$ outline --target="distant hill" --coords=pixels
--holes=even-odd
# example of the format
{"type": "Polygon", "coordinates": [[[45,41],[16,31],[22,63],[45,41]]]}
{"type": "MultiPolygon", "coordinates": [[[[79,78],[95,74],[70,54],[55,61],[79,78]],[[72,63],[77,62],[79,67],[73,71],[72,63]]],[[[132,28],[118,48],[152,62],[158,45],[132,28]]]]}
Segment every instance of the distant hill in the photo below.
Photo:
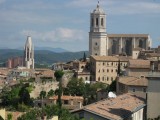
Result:
{"type": "MultiPolygon", "coordinates": [[[[47,50],[35,50],[35,63],[46,64],[51,64],[57,62],[66,62],[71,60],[83,58],[83,56],[84,52],[85,52],[88,57],[89,52],[88,54],[88,51],[73,52],[64,52],[58,53],[47,50]]],[[[23,50],[9,49],[0,49],[0,63],[2,63],[6,61],[7,61],[7,59],[12,57],[19,56],[23,56],[23,52],[24,52],[23,50]]]]}
{"type": "MultiPolygon", "coordinates": [[[[71,52],[62,48],[58,48],[46,47],[39,47],[35,46],[34,49],[37,50],[46,50],[58,53],[67,52],[71,52]]],[[[20,48],[16,48],[17,50],[21,50],[25,49],[21,47],[20,48]]]]}

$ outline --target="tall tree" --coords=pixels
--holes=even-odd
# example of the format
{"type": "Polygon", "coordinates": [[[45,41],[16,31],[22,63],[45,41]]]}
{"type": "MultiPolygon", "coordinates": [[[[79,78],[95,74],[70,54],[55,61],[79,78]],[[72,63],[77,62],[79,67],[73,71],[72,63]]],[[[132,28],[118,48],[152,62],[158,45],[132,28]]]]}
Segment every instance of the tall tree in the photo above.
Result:
{"type": "Polygon", "coordinates": [[[62,107],[61,97],[62,95],[62,91],[63,93],[62,88],[62,77],[64,74],[65,73],[61,70],[59,70],[55,72],[54,75],[55,76],[57,81],[59,81],[59,87],[58,96],[58,100],[57,101],[60,108],[62,107]]]}
{"type": "Polygon", "coordinates": [[[27,105],[31,106],[32,105],[32,101],[30,97],[29,91],[27,90],[25,86],[24,87],[23,86],[19,92],[19,101],[22,105],[23,102],[26,106],[27,105]]]}
{"type": "Polygon", "coordinates": [[[85,51],[83,57],[83,62],[86,62],[86,56],[85,51]]]}

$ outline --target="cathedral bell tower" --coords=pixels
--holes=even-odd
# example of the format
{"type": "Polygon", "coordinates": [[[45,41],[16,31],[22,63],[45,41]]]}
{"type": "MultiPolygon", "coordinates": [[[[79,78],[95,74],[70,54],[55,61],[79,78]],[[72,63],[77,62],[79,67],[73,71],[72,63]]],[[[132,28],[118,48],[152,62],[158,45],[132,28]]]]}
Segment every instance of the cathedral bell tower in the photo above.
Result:
{"type": "Polygon", "coordinates": [[[28,69],[34,69],[34,48],[32,42],[32,40],[30,36],[28,36],[27,39],[25,46],[24,53],[24,59],[25,67],[28,69]]]}
{"type": "Polygon", "coordinates": [[[106,32],[106,15],[102,8],[100,6],[98,1],[98,3],[96,9],[95,8],[91,14],[90,12],[90,25],[89,40],[89,51],[90,55],[105,56],[107,55],[106,48],[107,47],[106,44],[107,35],[106,32]]]}

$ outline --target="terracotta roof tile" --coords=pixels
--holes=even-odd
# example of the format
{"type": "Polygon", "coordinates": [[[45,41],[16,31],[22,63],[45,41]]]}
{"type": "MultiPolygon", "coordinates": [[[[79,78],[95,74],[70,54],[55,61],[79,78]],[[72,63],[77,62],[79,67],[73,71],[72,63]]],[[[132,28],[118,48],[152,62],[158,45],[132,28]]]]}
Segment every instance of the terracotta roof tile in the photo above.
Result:
{"type": "MultiPolygon", "coordinates": [[[[60,97],[62,98],[60,99],[65,100],[78,99],[84,100],[83,99],[83,97],[81,96],[64,96],[66,95],[60,97]]],[[[54,96],[52,97],[48,98],[50,99],[57,100],[58,98],[58,96],[54,96]]]]}
{"type": "Polygon", "coordinates": [[[129,64],[128,67],[131,68],[146,68],[150,69],[150,61],[148,60],[143,60],[138,59],[134,60],[129,60],[129,64]]]}
{"type": "Polygon", "coordinates": [[[123,77],[119,77],[119,83],[126,84],[124,85],[138,86],[148,86],[148,80],[146,78],[142,77],[138,78],[139,77],[133,77],[125,76],[121,76],[123,77]]]}
{"type": "Polygon", "coordinates": [[[143,98],[141,98],[129,93],[121,95],[118,96],[118,97],[110,99],[105,99],[89,105],[88,106],[84,106],[83,110],[90,112],[99,116],[101,116],[108,119],[117,119],[115,120],[126,118],[124,117],[128,117],[125,115],[130,115],[136,110],[138,110],[145,106],[145,102],[143,98]]]}
{"type": "Polygon", "coordinates": [[[115,61],[116,62],[120,60],[121,61],[127,61],[132,58],[124,56],[91,56],[91,58],[95,59],[97,61],[115,61]]]}

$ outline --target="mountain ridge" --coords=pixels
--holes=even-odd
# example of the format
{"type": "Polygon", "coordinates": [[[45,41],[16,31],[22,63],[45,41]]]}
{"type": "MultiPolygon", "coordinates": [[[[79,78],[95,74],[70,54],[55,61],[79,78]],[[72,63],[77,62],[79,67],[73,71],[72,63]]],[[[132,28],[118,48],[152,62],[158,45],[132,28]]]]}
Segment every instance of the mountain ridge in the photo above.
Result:
{"type": "MultiPolygon", "coordinates": [[[[63,52],[59,53],[47,50],[37,50],[33,51],[35,52],[35,63],[46,64],[52,64],[58,62],[67,62],[72,60],[77,59],[83,58],[84,52],[85,52],[86,56],[88,56],[89,52],[87,51],[72,52],[63,52]]],[[[14,57],[23,56],[24,51],[23,50],[11,49],[0,49],[0,60],[1,64],[3,61],[4,63],[10,58],[14,57]]]]}

